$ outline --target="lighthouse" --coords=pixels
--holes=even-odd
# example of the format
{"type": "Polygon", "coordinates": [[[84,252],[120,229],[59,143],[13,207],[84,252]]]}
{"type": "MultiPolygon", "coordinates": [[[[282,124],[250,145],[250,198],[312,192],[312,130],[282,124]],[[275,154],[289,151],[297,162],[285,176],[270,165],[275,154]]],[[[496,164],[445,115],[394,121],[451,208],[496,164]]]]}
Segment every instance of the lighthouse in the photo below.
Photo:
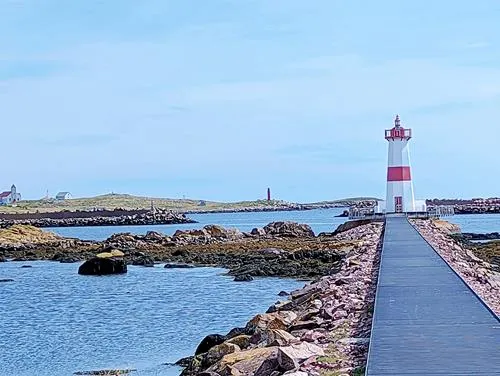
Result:
{"type": "Polygon", "coordinates": [[[401,126],[399,115],[396,115],[393,128],[385,131],[385,138],[388,142],[388,158],[387,181],[387,190],[385,206],[387,213],[403,213],[416,211],[410,163],[409,148],[409,141],[412,136],[412,131],[401,126]]]}

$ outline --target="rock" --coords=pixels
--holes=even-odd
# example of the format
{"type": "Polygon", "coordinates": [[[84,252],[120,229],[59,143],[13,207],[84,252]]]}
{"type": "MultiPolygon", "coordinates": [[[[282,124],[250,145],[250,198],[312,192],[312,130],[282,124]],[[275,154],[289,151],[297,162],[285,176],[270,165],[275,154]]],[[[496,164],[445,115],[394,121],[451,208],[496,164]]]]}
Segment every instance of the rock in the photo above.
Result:
{"type": "Polygon", "coordinates": [[[0,257],[0,262],[6,262],[7,260],[5,257],[1,256],[0,257]]]}
{"type": "Polygon", "coordinates": [[[246,335],[248,334],[246,330],[246,328],[241,328],[237,327],[232,329],[226,334],[226,338],[229,339],[245,334],[246,335]]]}
{"type": "Polygon", "coordinates": [[[12,279],[0,279],[0,283],[10,282],[14,282],[14,280],[12,279]]]}
{"type": "Polygon", "coordinates": [[[32,268],[32,266],[30,265],[22,265],[21,268],[32,268]]]}
{"type": "MultiPolygon", "coordinates": [[[[193,356],[189,356],[189,357],[182,358],[180,359],[176,362],[173,364],[182,367],[188,367],[192,361],[194,357],[193,356]]],[[[166,365],[171,365],[167,363],[166,365]]]]}
{"type": "Polygon", "coordinates": [[[153,231],[148,231],[144,237],[144,240],[149,241],[156,242],[160,242],[164,240],[165,236],[157,232],[153,231]]]}
{"type": "Polygon", "coordinates": [[[286,253],[284,250],[276,248],[264,248],[257,251],[258,253],[266,255],[281,255],[286,253]]]}
{"type": "Polygon", "coordinates": [[[197,376],[219,376],[221,375],[217,373],[212,371],[204,371],[199,373],[198,372],[197,376]]]}
{"type": "Polygon", "coordinates": [[[103,258],[95,257],[91,259],[86,261],[80,266],[78,270],[78,274],[83,275],[99,275],[120,274],[127,273],[127,266],[125,260],[122,258],[109,257],[103,258]]]}
{"type": "Polygon", "coordinates": [[[226,228],[216,225],[208,225],[203,228],[210,237],[217,239],[235,240],[243,238],[243,233],[237,229],[228,228],[227,230],[226,228]]]}
{"type": "Polygon", "coordinates": [[[136,370],[132,369],[108,369],[106,370],[87,371],[83,371],[75,372],[74,375],[79,375],[106,376],[115,376],[128,374],[136,370]]]}
{"type": "Polygon", "coordinates": [[[296,331],[313,329],[317,328],[319,326],[317,322],[314,320],[310,320],[308,321],[298,321],[293,324],[290,328],[291,331],[296,331]]]}
{"type": "Polygon", "coordinates": [[[286,221],[284,222],[273,222],[265,226],[264,230],[267,235],[270,235],[282,237],[314,237],[315,235],[313,231],[309,225],[303,224],[299,224],[295,222],[286,221]]]}
{"type": "Polygon", "coordinates": [[[231,343],[224,342],[209,349],[204,358],[204,363],[209,366],[212,365],[221,359],[223,356],[237,352],[241,350],[239,346],[231,343]]]}
{"type": "Polygon", "coordinates": [[[301,342],[301,343],[279,348],[278,351],[278,362],[281,368],[286,371],[294,370],[299,368],[300,363],[311,357],[316,356],[324,356],[324,352],[322,348],[316,345],[309,343],[305,342],[301,342]]]}
{"type": "Polygon", "coordinates": [[[194,229],[192,230],[177,230],[172,237],[173,241],[178,243],[199,244],[204,244],[208,243],[211,237],[209,233],[204,229],[194,229]]]}
{"type": "Polygon", "coordinates": [[[264,236],[266,235],[266,231],[262,228],[253,228],[250,234],[256,236],[264,236]]]}
{"type": "Polygon", "coordinates": [[[177,263],[167,263],[169,264],[165,264],[164,268],[170,269],[175,268],[180,268],[184,269],[189,268],[194,268],[194,266],[189,264],[177,263]]]}
{"type": "Polygon", "coordinates": [[[277,347],[268,347],[266,348],[259,348],[237,352],[224,356],[221,361],[210,367],[207,371],[216,372],[222,375],[231,375],[266,376],[270,375],[273,366],[277,368],[277,347]]]}
{"type": "Polygon", "coordinates": [[[96,255],[97,258],[106,258],[119,257],[123,257],[125,256],[123,252],[119,250],[114,249],[108,252],[103,252],[96,255]]]}
{"type": "Polygon", "coordinates": [[[310,284],[301,289],[296,290],[291,292],[291,296],[293,300],[297,300],[302,297],[304,296],[308,296],[309,297],[316,293],[320,291],[320,289],[314,284],[310,284]]]}
{"type": "Polygon", "coordinates": [[[368,219],[362,219],[360,220],[354,220],[348,221],[338,226],[336,230],[334,232],[335,235],[355,228],[358,227],[366,225],[372,222],[372,220],[368,219]]]}
{"type": "Polygon", "coordinates": [[[236,336],[227,340],[226,343],[229,343],[234,344],[240,347],[240,349],[244,349],[248,347],[250,343],[251,336],[243,334],[236,336]]]}
{"type": "Polygon", "coordinates": [[[278,296],[283,297],[287,296],[290,294],[285,291],[280,291],[278,294],[278,296]]]}
{"type": "Polygon", "coordinates": [[[300,337],[301,341],[310,342],[315,342],[326,337],[324,333],[317,331],[314,330],[310,330],[306,332],[300,337]]]}
{"type": "Polygon", "coordinates": [[[145,255],[134,259],[132,262],[132,265],[138,266],[153,267],[154,265],[154,259],[151,257],[145,255]]]}
{"type": "Polygon", "coordinates": [[[274,329],[269,331],[268,343],[268,346],[286,346],[299,341],[299,339],[295,337],[291,334],[286,331],[277,329],[274,329]]]}
{"type": "Polygon", "coordinates": [[[247,324],[246,329],[248,333],[255,333],[259,331],[266,331],[270,329],[277,329],[286,330],[289,325],[298,317],[294,312],[288,311],[284,311],[282,312],[278,312],[262,314],[258,314],[251,320],[247,324]]]}
{"type": "Polygon", "coordinates": [[[250,275],[236,275],[234,279],[235,282],[246,282],[253,281],[254,278],[250,275]]]}
{"type": "Polygon", "coordinates": [[[206,336],[200,343],[195,351],[195,355],[201,354],[207,352],[213,347],[222,344],[226,339],[226,337],[222,335],[217,334],[213,334],[206,336]]]}

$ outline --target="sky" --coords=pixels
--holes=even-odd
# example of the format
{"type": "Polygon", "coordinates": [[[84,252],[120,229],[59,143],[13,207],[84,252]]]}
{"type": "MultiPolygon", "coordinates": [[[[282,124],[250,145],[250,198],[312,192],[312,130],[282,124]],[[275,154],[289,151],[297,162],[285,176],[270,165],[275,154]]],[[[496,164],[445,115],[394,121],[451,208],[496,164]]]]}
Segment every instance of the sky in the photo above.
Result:
{"type": "Polygon", "coordinates": [[[115,192],[164,197],[231,201],[264,198],[269,186],[275,199],[304,202],[359,196],[384,197],[388,147],[383,131],[392,127],[394,116],[399,113],[403,126],[412,128],[411,157],[416,198],[463,198],[500,196],[500,3],[496,0],[387,1],[283,0],[0,0],[0,155],[2,159],[0,190],[7,190],[13,182],[24,197],[33,199],[67,190],[77,197],[115,192]]]}

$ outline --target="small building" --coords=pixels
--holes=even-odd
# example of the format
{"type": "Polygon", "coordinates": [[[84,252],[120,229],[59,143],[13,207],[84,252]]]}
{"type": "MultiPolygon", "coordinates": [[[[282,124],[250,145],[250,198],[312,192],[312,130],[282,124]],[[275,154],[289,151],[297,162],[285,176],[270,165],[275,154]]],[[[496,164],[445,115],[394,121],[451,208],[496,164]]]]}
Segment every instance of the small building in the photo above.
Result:
{"type": "Polygon", "coordinates": [[[61,201],[68,200],[66,199],[71,199],[72,197],[70,192],[60,192],[55,196],[56,200],[61,201]]]}
{"type": "Polygon", "coordinates": [[[15,185],[12,185],[10,191],[1,192],[0,195],[0,205],[8,205],[14,203],[15,203],[21,200],[21,194],[17,192],[17,189],[15,185]]]}

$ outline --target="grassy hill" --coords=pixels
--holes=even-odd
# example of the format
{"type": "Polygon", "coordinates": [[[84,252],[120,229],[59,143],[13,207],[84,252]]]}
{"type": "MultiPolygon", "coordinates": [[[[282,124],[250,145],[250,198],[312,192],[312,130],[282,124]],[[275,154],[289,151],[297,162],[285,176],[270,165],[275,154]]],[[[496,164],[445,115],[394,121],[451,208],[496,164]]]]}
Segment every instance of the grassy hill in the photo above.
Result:
{"type": "MultiPolygon", "coordinates": [[[[186,199],[173,199],[135,196],[126,194],[106,194],[100,196],[85,198],[76,198],[63,201],[47,200],[27,200],[19,202],[16,206],[0,206],[0,213],[5,213],[48,212],[67,210],[73,211],[78,210],[92,210],[96,208],[103,209],[112,210],[116,208],[121,208],[130,210],[137,209],[149,209],[152,201],[156,207],[180,211],[205,211],[228,210],[235,210],[243,208],[256,208],[274,206],[284,206],[287,202],[272,200],[273,201],[261,200],[226,203],[210,201],[204,201],[204,206],[200,205],[200,200],[186,199]]],[[[366,198],[354,198],[349,199],[307,204],[308,205],[340,205],[345,202],[364,200],[366,198]]]]}

